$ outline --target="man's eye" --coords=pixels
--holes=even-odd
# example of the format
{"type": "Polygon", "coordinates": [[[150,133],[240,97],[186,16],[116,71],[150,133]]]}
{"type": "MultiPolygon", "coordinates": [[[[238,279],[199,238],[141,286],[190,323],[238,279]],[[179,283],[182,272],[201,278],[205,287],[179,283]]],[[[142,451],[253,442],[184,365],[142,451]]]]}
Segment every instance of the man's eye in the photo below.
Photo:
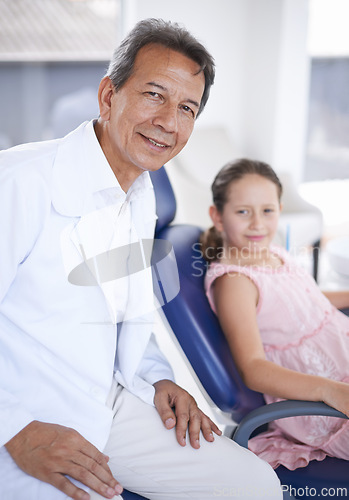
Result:
{"type": "Polygon", "coordinates": [[[161,96],[158,92],[152,91],[146,91],[148,92],[143,93],[147,96],[151,98],[157,99],[161,98],[161,96]]]}
{"type": "Polygon", "coordinates": [[[194,118],[195,114],[194,111],[188,106],[187,105],[183,105],[182,108],[185,112],[191,114],[194,118]]]}

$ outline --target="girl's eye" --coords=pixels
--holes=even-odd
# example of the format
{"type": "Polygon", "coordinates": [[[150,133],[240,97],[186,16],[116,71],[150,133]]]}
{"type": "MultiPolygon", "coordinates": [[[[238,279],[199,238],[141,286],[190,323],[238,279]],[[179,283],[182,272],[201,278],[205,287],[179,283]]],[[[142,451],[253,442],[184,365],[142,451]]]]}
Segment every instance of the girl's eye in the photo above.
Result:
{"type": "Polygon", "coordinates": [[[248,214],[248,210],[240,210],[236,213],[243,215],[247,215],[248,214]]]}
{"type": "Polygon", "coordinates": [[[267,208],[269,209],[265,209],[264,212],[268,214],[271,213],[273,213],[275,211],[271,208],[267,208]]]}

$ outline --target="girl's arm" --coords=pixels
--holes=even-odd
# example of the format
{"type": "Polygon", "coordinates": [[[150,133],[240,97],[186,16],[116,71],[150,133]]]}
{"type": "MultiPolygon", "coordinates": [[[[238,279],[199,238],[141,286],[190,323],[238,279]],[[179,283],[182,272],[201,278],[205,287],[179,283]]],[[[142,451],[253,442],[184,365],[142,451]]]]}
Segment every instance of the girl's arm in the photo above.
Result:
{"type": "Polygon", "coordinates": [[[341,309],[349,308],[349,290],[344,290],[346,291],[323,291],[323,293],[336,308],[341,309]]]}
{"type": "Polygon", "coordinates": [[[284,399],[294,399],[316,401],[323,401],[349,416],[349,384],[334,381],[323,377],[304,374],[282,367],[266,359],[256,319],[256,308],[258,300],[258,292],[256,287],[250,279],[242,275],[227,275],[217,278],[214,287],[214,296],[218,318],[228,341],[231,351],[240,374],[244,382],[250,389],[284,399]]]}

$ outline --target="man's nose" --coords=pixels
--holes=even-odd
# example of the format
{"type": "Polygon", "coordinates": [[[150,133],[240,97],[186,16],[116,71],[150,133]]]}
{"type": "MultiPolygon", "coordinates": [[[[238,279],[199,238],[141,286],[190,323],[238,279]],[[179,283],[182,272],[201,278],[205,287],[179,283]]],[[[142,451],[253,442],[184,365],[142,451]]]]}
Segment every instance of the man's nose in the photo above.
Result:
{"type": "Polygon", "coordinates": [[[159,107],[155,116],[153,120],[153,124],[162,128],[169,133],[173,133],[178,131],[178,109],[176,105],[169,103],[165,103],[159,107]]]}

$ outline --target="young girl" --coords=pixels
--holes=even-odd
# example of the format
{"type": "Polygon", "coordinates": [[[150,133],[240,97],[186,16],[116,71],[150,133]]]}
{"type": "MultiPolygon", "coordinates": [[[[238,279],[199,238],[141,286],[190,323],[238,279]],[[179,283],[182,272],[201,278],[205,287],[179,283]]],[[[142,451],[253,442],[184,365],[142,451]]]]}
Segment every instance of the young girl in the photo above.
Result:
{"type": "MultiPolygon", "coordinates": [[[[280,216],[282,187],[274,171],[264,163],[243,159],[226,165],[217,175],[212,186],[214,205],[209,208],[214,227],[202,235],[203,252],[211,262],[205,280],[208,299],[220,322],[243,380],[249,388],[264,393],[267,404],[282,399],[321,400],[349,416],[349,318],[336,309],[349,306],[349,292],[337,292],[322,293],[311,276],[293,261],[285,250],[272,244],[280,216]]],[[[307,465],[310,460],[322,460],[328,455],[349,460],[349,421],[340,418],[320,417],[296,417],[277,421],[270,426],[268,431],[250,440],[250,449],[276,468],[280,463],[292,470],[307,465]]]]}

